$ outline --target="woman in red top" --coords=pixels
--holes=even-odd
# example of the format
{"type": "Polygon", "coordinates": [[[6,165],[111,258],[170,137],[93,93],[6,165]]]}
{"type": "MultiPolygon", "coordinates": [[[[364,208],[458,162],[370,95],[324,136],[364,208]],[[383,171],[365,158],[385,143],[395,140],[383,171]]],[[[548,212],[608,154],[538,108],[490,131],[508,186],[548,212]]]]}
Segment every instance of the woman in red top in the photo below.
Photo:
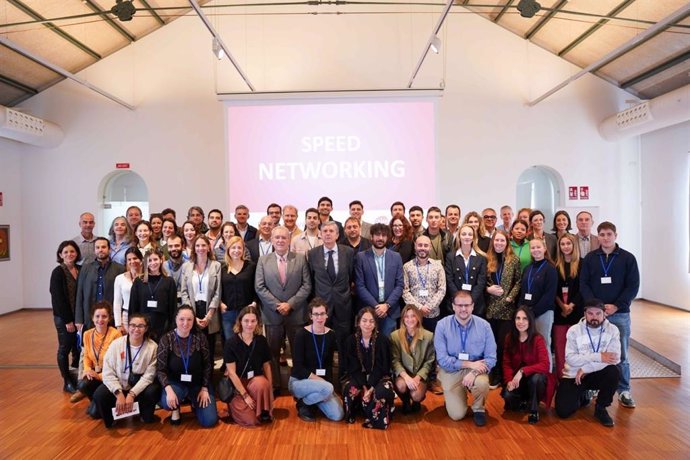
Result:
{"type": "Polygon", "coordinates": [[[512,410],[529,409],[528,423],[533,424],[539,422],[539,401],[543,399],[546,394],[547,381],[550,365],[544,338],[536,332],[534,317],[529,307],[520,306],[515,313],[513,326],[510,333],[506,338],[505,346],[503,354],[503,370],[504,388],[502,394],[505,401],[505,410],[512,410]]]}

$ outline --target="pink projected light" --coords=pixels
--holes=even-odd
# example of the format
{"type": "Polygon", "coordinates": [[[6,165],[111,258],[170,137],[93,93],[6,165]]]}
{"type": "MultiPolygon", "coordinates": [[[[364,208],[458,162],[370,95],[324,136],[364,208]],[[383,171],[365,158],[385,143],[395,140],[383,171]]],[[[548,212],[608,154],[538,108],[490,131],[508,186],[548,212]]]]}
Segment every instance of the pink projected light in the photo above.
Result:
{"type": "Polygon", "coordinates": [[[269,202],[290,203],[301,209],[315,205],[319,197],[326,195],[333,199],[335,208],[344,209],[352,199],[361,199],[366,207],[386,209],[395,200],[424,206],[436,202],[434,110],[433,102],[382,103],[228,106],[229,202],[232,208],[241,202],[251,209],[263,209],[269,202]]]}

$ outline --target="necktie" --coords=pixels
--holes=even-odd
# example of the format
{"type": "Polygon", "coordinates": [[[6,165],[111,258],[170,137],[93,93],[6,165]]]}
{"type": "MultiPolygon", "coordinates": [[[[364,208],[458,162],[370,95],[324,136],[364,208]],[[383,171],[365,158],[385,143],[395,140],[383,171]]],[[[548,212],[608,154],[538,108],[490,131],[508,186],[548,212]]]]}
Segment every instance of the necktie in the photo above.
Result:
{"type": "Polygon", "coordinates": [[[328,253],[328,257],[326,270],[331,280],[331,282],[334,282],[336,278],[336,274],[334,261],[333,256],[334,251],[329,249],[328,253]]]}
{"type": "Polygon", "coordinates": [[[278,261],[278,267],[281,284],[285,285],[286,283],[286,261],[284,256],[279,256],[278,261]]]}

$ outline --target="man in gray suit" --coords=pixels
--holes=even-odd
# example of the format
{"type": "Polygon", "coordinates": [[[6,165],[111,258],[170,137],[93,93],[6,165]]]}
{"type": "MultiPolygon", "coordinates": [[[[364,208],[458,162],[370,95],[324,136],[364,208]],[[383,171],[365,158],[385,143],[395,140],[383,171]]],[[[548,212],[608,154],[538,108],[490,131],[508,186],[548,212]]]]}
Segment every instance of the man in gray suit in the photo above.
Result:
{"type": "Polygon", "coordinates": [[[311,249],[308,254],[308,262],[315,296],[324,299],[327,306],[328,322],[327,324],[335,330],[339,356],[341,356],[345,340],[351,333],[353,321],[352,296],[353,268],[354,250],[346,245],[337,244],[339,236],[337,224],[332,221],[321,224],[321,230],[322,246],[311,249]]]}
{"type": "Polygon", "coordinates": [[[306,258],[303,254],[296,254],[288,251],[290,243],[289,230],[281,225],[272,229],[271,238],[274,252],[260,257],[256,269],[255,286],[258,297],[261,302],[262,320],[265,326],[267,339],[272,355],[272,369],[274,390],[280,390],[280,376],[278,363],[281,348],[287,336],[292,350],[294,346],[294,340],[297,330],[306,324],[307,299],[311,291],[311,283],[306,258]]]}

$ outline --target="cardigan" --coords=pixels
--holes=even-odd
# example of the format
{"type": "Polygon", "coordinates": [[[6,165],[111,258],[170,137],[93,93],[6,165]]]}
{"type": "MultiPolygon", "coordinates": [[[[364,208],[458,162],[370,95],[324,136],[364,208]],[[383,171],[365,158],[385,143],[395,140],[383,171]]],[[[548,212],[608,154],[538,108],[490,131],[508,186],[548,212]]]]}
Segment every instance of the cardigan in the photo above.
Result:
{"type": "MultiPolygon", "coordinates": [[[[62,318],[64,322],[68,324],[75,322],[75,316],[76,298],[70,299],[68,285],[67,287],[68,280],[64,266],[61,264],[54,268],[51,274],[49,291],[50,290],[53,315],[62,318]]],[[[76,293],[77,280],[74,280],[74,292],[76,293]]],[[[78,272],[82,267],[75,265],[78,272]]]]}
{"type": "Polygon", "coordinates": [[[531,344],[524,342],[520,342],[515,350],[510,347],[511,339],[510,334],[505,337],[505,343],[502,362],[504,383],[506,384],[513,379],[518,370],[522,369],[523,377],[527,377],[534,374],[540,373],[545,375],[549,374],[550,367],[550,363],[544,338],[538,334],[534,334],[531,344]]]}
{"type": "Polygon", "coordinates": [[[102,375],[103,383],[112,394],[117,390],[131,390],[138,396],[153,382],[156,376],[156,364],[157,344],[150,339],[145,339],[138,354],[135,359],[131,356],[133,362],[131,371],[137,374],[143,374],[135,386],[130,388],[128,380],[130,372],[126,350],[127,346],[127,335],[116,339],[112,342],[106,353],[102,375]]]}
{"type": "Polygon", "coordinates": [[[424,381],[428,381],[429,375],[435,366],[436,355],[433,340],[433,333],[426,330],[422,330],[422,337],[417,342],[414,349],[409,353],[404,350],[400,340],[399,330],[394,330],[390,336],[391,344],[391,359],[393,372],[396,376],[400,376],[403,371],[412,377],[419,375],[424,381]]]}

